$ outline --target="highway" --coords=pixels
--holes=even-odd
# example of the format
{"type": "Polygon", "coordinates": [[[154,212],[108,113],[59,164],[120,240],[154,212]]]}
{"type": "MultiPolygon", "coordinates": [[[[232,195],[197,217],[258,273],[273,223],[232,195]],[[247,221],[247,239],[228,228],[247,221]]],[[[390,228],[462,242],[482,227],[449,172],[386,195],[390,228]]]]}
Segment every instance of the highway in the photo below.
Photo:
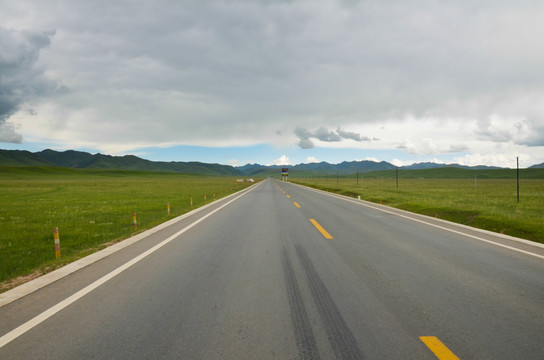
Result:
{"type": "Polygon", "coordinates": [[[268,179],[179,220],[112,254],[0,308],[0,359],[400,359],[544,359],[544,248],[437,220],[322,192],[276,180],[268,179]]]}

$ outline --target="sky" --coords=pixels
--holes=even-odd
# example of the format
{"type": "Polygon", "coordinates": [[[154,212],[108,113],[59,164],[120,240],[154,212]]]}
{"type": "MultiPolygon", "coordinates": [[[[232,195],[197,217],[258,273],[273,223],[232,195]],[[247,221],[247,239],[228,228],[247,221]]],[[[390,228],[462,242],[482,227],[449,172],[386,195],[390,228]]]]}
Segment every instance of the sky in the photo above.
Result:
{"type": "Polygon", "coordinates": [[[199,161],[239,166],[249,163],[284,165],[324,161],[332,163],[357,160],[387,161],[399,166],[428,161],[474,165],[515,167],[517,157],[524,168],[544,161],[544,2],[535,0],[430,1],[422,0],[213,0],[95,1],[65,0],[0,0],[0,149],[39,151],[49,148],[61,151],[70,149],[114,155],[132,154],[155,161],[199,161]]]}

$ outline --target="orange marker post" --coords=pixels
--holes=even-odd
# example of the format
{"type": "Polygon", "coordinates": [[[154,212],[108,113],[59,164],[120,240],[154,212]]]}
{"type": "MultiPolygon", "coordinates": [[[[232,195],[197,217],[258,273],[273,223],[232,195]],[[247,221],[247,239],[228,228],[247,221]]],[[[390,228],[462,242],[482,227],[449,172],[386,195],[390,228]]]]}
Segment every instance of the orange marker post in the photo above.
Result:
{"type": "Polygon", "coordinates": [[[191,196],[190,201],[190,206],[193,207],[193,200],[191,196]]]}
{"type": "Polygon", "coordinates": [[[137,230],[137,224],[136,213],[133,213],[133,225],[135,230],[137,230]]]}
{"type": "Polygon", "coordinates": [[[55,227],[54,230],[54,237],[55,251],[55,255],[57,259],[61,257],[60,245],[59,232],[57,227],[55,227]]]}
{"type": "Polygon", "coordinates": [[[167,203],[167,212],[169,216],[170,214],[170,203],[167,203]]]}

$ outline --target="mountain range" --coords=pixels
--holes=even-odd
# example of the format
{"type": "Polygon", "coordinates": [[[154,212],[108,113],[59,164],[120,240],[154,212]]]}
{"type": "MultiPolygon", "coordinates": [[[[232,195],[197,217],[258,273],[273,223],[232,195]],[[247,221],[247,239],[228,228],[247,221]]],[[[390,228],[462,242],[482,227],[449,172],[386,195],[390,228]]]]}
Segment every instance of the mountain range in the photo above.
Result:
{"type": "MultiPolygon", "coordinates": [[[[355,161],[332,164],[325,162],[302,164],[286,166],[267,166],[259,164],[248,164],[238,167],[226,165],[197,162],[174,162],[152,161],[140,158],[132,155],[118,156],[103,155],[71,150],[60,152],[48,149],[38,152],[33,152],[14,150],[0,150],[0,166],[48,166],[90,169],[136,170],[145,171],[160,171],[207,175],[244,176],[276,176],[281,173],[281,169],[287,167],[290,173],[303,173],[307,175],[349,175],[353,174],[396,169],[396,165],[383,161],[379,162],[371,161],[355,161]]],[[[457,164],[439,164],[431,162],[424,162],[398,168],[402,170],[418,170],[442,168],[457,168],[475,170],[484,170],[501,169],[497,167],[481,166],[470,167],[457,164]]],[[[530,167],[533,168],[544,168],[544,163],[530,167]]]]}

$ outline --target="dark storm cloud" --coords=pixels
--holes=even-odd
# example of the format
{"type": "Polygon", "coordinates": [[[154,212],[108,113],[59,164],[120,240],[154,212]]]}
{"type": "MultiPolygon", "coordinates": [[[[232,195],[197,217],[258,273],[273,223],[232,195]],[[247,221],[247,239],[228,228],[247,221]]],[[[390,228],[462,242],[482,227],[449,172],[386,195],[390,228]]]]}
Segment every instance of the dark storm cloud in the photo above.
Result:
{"type": "Polygon", "coordinates": [[[14,125],[7,121],[20,107],[25,101],[49,94],[56,90],[57,84],[44,75],[44,69],[36,66],[40,51],[50,45],[50,40],[55,32],[18,31],[10,30],[0,27],[0,142],[22,143],[22,135],[18,133],[14,125]]]}

